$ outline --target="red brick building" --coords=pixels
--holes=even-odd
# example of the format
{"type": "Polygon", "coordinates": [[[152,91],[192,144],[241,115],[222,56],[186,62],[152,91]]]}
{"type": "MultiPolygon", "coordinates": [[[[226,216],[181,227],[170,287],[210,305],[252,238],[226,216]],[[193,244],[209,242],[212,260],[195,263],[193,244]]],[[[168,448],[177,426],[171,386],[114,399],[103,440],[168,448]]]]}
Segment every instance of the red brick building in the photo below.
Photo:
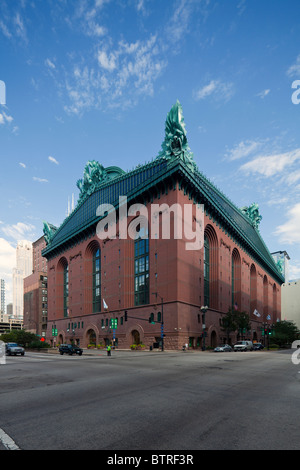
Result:
{"type": "MultiPolygon", "coordinates": [[[[47,339],[50,343],[74,341],[82,346],[112,342],[119,348],[129,348],[132,343],[142,343],[149,347],[160,342],[163,322],[164,347],[177,349],[186,343],[195,348],[201,348],[203,328],[201,307],[208,306],[205,318],[206,345],[213,346],[225,340],[226,334],[221,327],[221,320],[233,305],[249,314],[251,328],[243,333],[245,338],[261,340],[261,328],[264,322],[271,324],[280,318],[280,289],[283,279],[261,237],[258,227],[261,218],[255,205],[240,209],[227,199],[197,168],[187,144],[181,106],[177,101],[168,115],[166,122],[166,135],[160,154],[152,162],[127,173],[116,167],[105,168],[97,162],[88,162],[82,179],[77,184],[80,191],[79,201],[75,209],[58,229],[45,223],[44,231],[47,245],[42,255],[48,259],[48,322],[47,339]],[[181,237],[176,236],[174,206],[181,208],[189,207],[194,233],[197,225],[199,204],[204,210],[202,227],[204,238],[201,248],[187,250],[188,238],[183,227],[181,237]],[[124,237],[124,222],[121,216],[120,196],[127,196],[127,216],[125,228],[127,232],[136,225],[136,233],[142,226],[140,212],[130,212],[134,204],[142,204],[146,212],[148,237],[142,238],[146,230],[135,237],[124,237]],[[99,206],[109,204],[116,209],[116,227],[108,225],[109,213],[99,212],[99,206]],[[150,211],[155,203],[160,205],[158,220],[159,232],[154,234],[150,211]],[[170,208],[170,239],[164,239],[162,226],[166,208],[170,208]],[[99,238],[99,221],[108,233],[105,239],[99,238]],[[57,338],[51,335],[57,328],[57,338]],[[252,312],[259,312],[259,317],[252,312]]],[[[238,333],[232,331],[229,342],[235,343],[238,333]]]]}

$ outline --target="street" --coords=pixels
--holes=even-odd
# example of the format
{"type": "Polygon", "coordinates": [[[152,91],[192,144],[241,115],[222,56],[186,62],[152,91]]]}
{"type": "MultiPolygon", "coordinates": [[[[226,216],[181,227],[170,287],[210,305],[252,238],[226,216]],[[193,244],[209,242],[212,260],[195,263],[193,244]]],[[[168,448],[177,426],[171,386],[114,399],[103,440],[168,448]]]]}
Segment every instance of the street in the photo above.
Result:
{"type": "Polygon", "coordinates": [[[3,436],[9,437],[16,448],[23,450],[166,450],[170,451],[213,450],[299,449],[300,395],[300,367],[291,362],[292,350],[278,352],[270,351],[218,353],[210,352],[149,352],[113,351],[109,358],[104,351],[78,356],[38,353],[28,353],[23,357],[6,357],[6,365],[0,365],[0,450],[9,448],[3,436]]]}

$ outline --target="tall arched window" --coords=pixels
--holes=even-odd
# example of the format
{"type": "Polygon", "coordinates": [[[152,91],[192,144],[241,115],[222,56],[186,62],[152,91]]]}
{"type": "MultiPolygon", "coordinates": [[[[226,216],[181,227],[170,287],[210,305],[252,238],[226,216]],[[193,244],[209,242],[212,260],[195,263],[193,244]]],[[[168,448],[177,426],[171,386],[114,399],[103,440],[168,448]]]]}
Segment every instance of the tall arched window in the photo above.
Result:
{"type": "Polygon", "coordinates": [[[266,274],[263,279],[263,307],[264,319],[268,313],[269,308],[268,301],[268,280],[266,274]]]}
{"type": "Polygon", "coordinates": [[[134,285],[135,301],[135,305],[141,305],[149,303],[149,240],[148,235],[143,233],[143,228],[139,231],[139,236],[135,239],[134,246],[134,285]]]}
{"type": "Polygon", "coordinates": [[[209,265],[210,261],[209,256],[209,242],[207,236],[205,236],[204,239],[204,304],[205,306],[209,306],[210,300],[210,291],[209,293],[210,288],[209,265]]]}
{"type": "Polygon", "coordinates": [[[68,317],[69,315],[69,267],[67,263],[64,267],[64,285],[63,283],[64,289],[64,317],[68,317]]]}
{"type": "Polygon", "coordinates": [[[250,270],[250,312],[252,315],[254,311],[257,307],[257,278],[256,269],[254,265],[255,264],[252,264],[250,270]]]}
{"type": "Polygon", "coordinates": [[[101,310],[101,252],[99,247],[98,249],[94,251],[93,256],[93,313],[100,312],[101,310]]]}
{"type": "Polygon", "coordinates": [[[204,270],[203,274],[204,282],[204,305],[212,308],[219,309],[219,256],[218,241],[216,233],[212,225],[208,224],[205,228],[204,235],[204,256],[203,260],[204,270]]]}
{"type": "Polygon", "coordinates": [[[235,248],[234,247],[232,254],[232,304],[233,308],[234,306],[241,310],[241,260],[240,255],[237,249],[235,248]]]}

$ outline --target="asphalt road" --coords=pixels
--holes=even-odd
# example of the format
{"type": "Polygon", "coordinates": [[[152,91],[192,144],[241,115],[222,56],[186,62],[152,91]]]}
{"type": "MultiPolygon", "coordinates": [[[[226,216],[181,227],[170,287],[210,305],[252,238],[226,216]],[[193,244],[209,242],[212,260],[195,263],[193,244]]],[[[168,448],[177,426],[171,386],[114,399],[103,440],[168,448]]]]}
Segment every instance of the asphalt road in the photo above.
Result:
{"type": "Polygon", "coordinates": [[[63,356],[38,353],[28,353],[23,357],[8,357],[5,365],[0,365],[0,449],[43,450],[163,450],[167,451],[214,450],[290,450],[299,449],[300,395],[300,367],[291,362],[292,350],[281,352],[262,351],[241,353],[177,352],[113,352],[112,357],[107,357],[105,352],[79,356],[63,356]]]}

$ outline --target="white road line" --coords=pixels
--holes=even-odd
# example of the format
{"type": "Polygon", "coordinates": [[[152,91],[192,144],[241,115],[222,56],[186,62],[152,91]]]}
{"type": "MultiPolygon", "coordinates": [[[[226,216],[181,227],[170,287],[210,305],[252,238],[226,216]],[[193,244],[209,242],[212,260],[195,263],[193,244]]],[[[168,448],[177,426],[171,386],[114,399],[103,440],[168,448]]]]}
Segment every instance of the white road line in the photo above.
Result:
{"type": "Polygon", "coordinates": [[[0,428],[0,441],[4,446],[7,450],[20,450],[20,449],[12,439],[0,428]]]}

